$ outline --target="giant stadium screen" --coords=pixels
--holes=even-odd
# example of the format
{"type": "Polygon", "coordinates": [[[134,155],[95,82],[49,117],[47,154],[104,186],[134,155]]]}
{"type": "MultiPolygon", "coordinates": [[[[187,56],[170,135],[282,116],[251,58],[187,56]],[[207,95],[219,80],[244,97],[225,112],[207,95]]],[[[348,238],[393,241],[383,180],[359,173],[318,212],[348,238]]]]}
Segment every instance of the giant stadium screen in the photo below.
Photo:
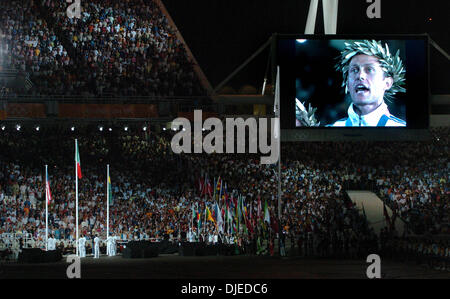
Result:
{"type": "Polygon", "coordinates": [[[300,36],[282,35],[277,38],[277,61],[280,71],[281,120],[283,129],[308,128],[387,127],[394,128],[424,129],[428,128],[429,118],[428,89],[428,36],[350,36],[328,35],[318,36],[304,35],[300,36]]]}

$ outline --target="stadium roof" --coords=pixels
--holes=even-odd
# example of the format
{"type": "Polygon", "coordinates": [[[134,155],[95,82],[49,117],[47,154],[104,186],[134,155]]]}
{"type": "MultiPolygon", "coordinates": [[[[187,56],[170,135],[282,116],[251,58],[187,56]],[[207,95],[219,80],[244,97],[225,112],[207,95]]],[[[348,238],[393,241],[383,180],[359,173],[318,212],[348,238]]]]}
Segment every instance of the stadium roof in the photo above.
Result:
{"type": "MultiPolygon", "coordinates": [[[[162,0],[210,82],[215,87],[259,48],[274,33],[304,34],[310,0],[285,0],[281,1],[267,0],[243,0],[239,1],[199,0],[194,1],[162,0]]],[[[364,0],[340,0],[339,4],[337,34],[420,34],[427,33],[445,52],[450,53],[450,40],[448,14],[450,10],[450,1],[446,0],[427,1],[417,0],[399,0],[393,1],[381,0],[381,19],[368,19],[366,11],[371,4],[364,0]]],[[[431,87],[432,94],[450,94],[449,80],[450,76],[450,61],[432,47],[430,51],[431,87]]],[[[237,90],[245,83],[258,87],[262,85],[267,63],[267,54],[262,54],[238,74],[230,84],[237,90]]],[[[324,33],[322,18],[321,1],[319,5],[316,27],[316,33],[324,33]]]]}

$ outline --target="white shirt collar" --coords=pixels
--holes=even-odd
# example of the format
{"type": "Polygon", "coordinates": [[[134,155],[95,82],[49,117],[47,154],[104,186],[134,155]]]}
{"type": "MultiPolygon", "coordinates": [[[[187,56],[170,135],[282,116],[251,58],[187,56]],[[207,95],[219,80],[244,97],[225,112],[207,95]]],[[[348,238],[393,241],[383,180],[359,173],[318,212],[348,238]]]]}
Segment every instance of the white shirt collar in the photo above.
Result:
{"type": "Polygon", "coordinates": [[[379,107],[370,113],[365,115],[361,115],[361,116],[356,113],[353,108],[353,102],[350,106],[348,110],[348,114],[349,118],[354,126],[371,126],[376,127],[380,119],[383,115],[390,116],[390,113],[386,104],[386,103],[383,102],[379,107]]]}

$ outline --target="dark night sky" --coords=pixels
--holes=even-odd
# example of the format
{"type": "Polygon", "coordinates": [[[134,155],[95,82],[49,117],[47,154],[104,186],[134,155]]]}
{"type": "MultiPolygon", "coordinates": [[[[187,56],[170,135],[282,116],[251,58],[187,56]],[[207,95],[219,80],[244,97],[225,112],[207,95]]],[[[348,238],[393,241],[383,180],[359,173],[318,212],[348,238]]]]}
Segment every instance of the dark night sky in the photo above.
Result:
{"type": "MultiPolygon", "coordinates": [[[[190,48],[211,83],[215,87],[268,40],[272,33],[304,33],[310,0],[162,0],[190,48]]],[[[450,0],[381,0],[381,19],[369,19],[366,14],[367,7],[371,4],[363,0],[341,0],[339,4],[337,34],[415,34],[428,33],[448,54],[450,50],[450,0]]],[[[450,62],[435,50],[431,48],[431,93],[450,93],[450,62]]],[[[236,90],[245,83],[261,88],[268,60],[268,51],[265,51],[230,83],[236,90]]],[[[319,11],[316,27],[316,33],[323,33],[323,26],[321,6],[319,1],[319,11]]]]}

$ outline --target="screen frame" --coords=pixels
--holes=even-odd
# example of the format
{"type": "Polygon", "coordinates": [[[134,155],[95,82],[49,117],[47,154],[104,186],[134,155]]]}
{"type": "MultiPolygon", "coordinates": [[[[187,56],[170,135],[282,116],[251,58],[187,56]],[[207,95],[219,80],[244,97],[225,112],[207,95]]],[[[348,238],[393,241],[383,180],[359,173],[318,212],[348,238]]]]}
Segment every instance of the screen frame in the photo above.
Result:
{"type": "Polygon", "coordinates": [[[273,68],[274,74],[278,65],[280,69],[280,118],[281,129],[298,130],[316,130],[320,129],[333,130],[349,130],[357,128],[369,131],[375,129],[392,130],[429,129],[431,105],[430,100],[430,74],[429,70],[430,64],[429,34],[342,34],[330,35],[318,34],[314,35],[302,34],[274,34],[273,39],[273,50],[275,55],[273,68]],[[295,95],[286,91],[286,86],[290,83],[286,81],[292,80],[290,84],[295,84],[295,78],[290,74],[283,73],[283,67],[287,64],[280,55],[280,41],[293,40],[297,39],[318,40],[326,41],[329,40],[359,40],[363,39],[386,40],[400,40],[404,41],[411,40],[419,40],[424,42],[424,49],[425,54],[423,71],[420,75],[425,77],[423,84],[422,93],[412,95],[414,101],[406,105],[407,113],[414,104],[419,103],[419,107],[414,107],[413,112],[416,119],[412,122],[408,119],[406,127],[329,127],[325,126],[313,127],[308,127],[304,126],[298,127],[295,124],[295,95]],[[417,111],[422,111],[419,116],[417,111]]]}

